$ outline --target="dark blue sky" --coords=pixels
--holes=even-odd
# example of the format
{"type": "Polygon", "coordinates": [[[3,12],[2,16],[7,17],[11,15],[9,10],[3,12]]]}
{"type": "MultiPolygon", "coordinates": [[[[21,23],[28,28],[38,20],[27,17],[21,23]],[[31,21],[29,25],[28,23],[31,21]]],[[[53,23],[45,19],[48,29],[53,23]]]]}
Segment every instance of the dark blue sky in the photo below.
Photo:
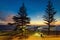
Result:
{"type": "MultiPolygon", "coordinates": [[[[31,17],[31,21],[33,21],[39,23],[37,22],[42,21],[42,18],[45,13],[44,14],[46,7],[46,6],[48,2],[47,1],[49,0],[23,0],[25,1],[21,0],[0,0],[0,11],[3,11],[5,13],[0,15],[8,16],[10,14],[15,14],[16,15],[17,14],[19,9],[22,5],[23,1],[25,4],[25,6],[27,9],[28,16],[31,17]]],[[[57,12],[56,16],[54,17],[58,19],[56,20],[60,20],[59,16],[60,18],[60,0],[52,0],[53,4],[54,7],[57,12]]]]}

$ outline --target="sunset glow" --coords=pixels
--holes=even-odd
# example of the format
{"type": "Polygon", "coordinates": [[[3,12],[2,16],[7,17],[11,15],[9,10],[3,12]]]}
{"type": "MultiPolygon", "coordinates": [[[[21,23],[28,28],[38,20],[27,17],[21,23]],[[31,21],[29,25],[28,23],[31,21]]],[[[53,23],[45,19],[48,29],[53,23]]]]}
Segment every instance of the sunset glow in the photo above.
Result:
{"type": "MultiPolygon", "coordinates": [[[[30,19],[30,24],[33,25],[45,25],[44,20],[43,22],[43,18],[42,18],[45,13],[45,10],[47,3],[48,0],[47,1],[43,0],[37,0],[39,1],[34,0],[36,1],[32,0],[34,1],[30,0],[25,0],[27,1],[24,1],[26,9],[27,9],[27,13],[31,20],[30,19]],[[43,4],[43,2],[44,2],[44,3],[43,4]],[[45,4],[45,5],[44,6],[44,4],[45,4]]],[[[22,0],[8,0],[10,1],[6,0],[7,1],[3,0],[5,1],[1,0],[0,2],[1,6],[0,4],[0,10],[3,12],[0,12],[1,13],[0,18],[1,16],[0,20],[5,19],[6,20],[1,21],[0,24],[1,22],[5,24],[11,22],[13,22],[12,18],[14,13],[14,15],[17,15],[18,13],[19,8],[22,6],[22,0]],[[14,3],[13,4],[13,2],[14,2],[14,3]],[[12,5],[11,6],[11,4],[12,4],[12,5]],[[2,18],[3,19],[1,19],[1,18],[2,18]]],[[[53,0],[51,1],[56,3],[53,3],[54,7],[58,12],[56,13],[55,18],[55,19],[59,20],[54,24],[56,25],[60,25],[60,5],[57,4],[60,3],[60,0],[53,0]]]]}
{"type": "Polygon", "coordinates": [[[60,40],[60,0],[0,0],[0,40],[60,40]]]}
{"type": "MultiPolygon", "coordinates": [[[[31,20],[30,25],[47,25],[43,22],[45,21],[32,21],[31,20]]],[[[3,23],[1,24],[6,24],[7,25],[9,23],[13,23],[13,21],[12,20],[8,21],[4,21],[0,20],[0,24],[3,23]]],[[[56,24],[54,25],[60,25],[60,21],[58,21],[54,23],[56,24]]]]}

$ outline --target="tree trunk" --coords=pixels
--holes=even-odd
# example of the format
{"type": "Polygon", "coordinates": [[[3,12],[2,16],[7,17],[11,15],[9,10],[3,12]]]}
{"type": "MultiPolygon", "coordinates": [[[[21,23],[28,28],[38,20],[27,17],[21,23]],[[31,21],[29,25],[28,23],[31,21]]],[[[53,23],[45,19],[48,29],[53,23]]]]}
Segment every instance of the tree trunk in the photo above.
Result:
{"type": "Polygon", "coordinates": [[[50,22],[48,25],[48,36],[50,33],[50,22]]]}

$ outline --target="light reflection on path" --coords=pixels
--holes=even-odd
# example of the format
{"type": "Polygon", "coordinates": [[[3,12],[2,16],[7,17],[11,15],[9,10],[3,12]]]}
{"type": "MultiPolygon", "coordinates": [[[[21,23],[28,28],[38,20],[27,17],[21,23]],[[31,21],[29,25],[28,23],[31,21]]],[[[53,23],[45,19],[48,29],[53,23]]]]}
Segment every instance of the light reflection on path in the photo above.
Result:
{"type": "MultiPolygon", "coordinates": [[[[33,35],[29,36],[29,38],[25,39],[22,40],[60,40],[60,37],[51,37],[50,38],[46,37],[48,38],[44,37],[45,38],[39,37],[41,36],[37,33],[36,33],[33,35]]],[[[14,40],[18,40],[18,36],[17,38],[12,39],[14,40]]]]}

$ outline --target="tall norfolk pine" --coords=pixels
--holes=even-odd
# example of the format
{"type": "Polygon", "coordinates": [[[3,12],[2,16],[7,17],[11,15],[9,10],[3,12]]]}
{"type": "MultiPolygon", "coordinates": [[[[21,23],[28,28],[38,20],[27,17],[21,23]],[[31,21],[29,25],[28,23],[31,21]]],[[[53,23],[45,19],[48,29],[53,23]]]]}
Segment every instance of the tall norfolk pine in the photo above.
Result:
{"type": "Polygon", "coordinates": [[[50,31],[50,27],[56,26],[54,24],[56,20],[54,17],[54,16],[56,13],[56,11],[54,9],[52,4],[50,0],[48,2],[48,4],[46,10],[45,9],[46,15],[43,16],[44,19],[42,19],[46,22],[44,23],[48,25],[48,35],[50,31]]]}
{"type": "Polygon", "coordinates": [[[20,8],[18,12],[18,15],[13,17],[13,20],[16,22],[14,24],[18,27],[16,28],[22,27],[22,29],[24,25],[25,26],[30,23],[30,19],[27,14],[26,9],[24,5],[24,2],[23,4],[20,8]]]}
{"type": "Polygon", "coordinates": [[[20,8],[18,14],[15,16],[13,16],[14,23],[8,23],[9,25],[13,25],[17,27],[10,33],[8,33],[12,36],[9,37],[9,40],[11,40],[11,37],[17,35],[15,36],[19,37],[19,40],[25,38],[29,37],[28,36],[27,32],[28,33],[27,31],[29,31],[25,29],[25,26],[30,23],[30,19],[27,14],[26,9],[24,5],[24,2],[23,4],[20,8]]]}

